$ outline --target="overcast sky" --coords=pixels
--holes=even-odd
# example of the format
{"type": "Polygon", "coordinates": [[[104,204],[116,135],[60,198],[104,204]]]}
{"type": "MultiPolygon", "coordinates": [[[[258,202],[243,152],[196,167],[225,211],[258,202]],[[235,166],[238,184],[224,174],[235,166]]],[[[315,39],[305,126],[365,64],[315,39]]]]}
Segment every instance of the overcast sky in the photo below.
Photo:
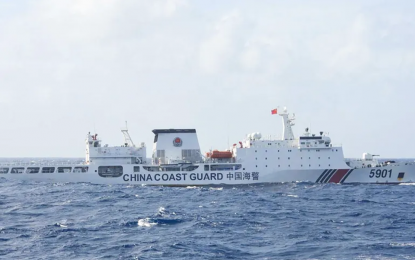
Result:
{"type": "Polygon", "coordinates": [[[282,135],[281,117],[271,115],[271,109],[284,105],[298,117],[294,132],[298,137],[308,125],[312,132],[326,131],[330,133],[333,143],[342,144],[346,157],[360,157],[364,151],[387,157],[415,157],[415,1],[350,0],[280,1],[274,0],[246,1],[126,0],[55,0],[21,1],[0,0],[0,157],[84,157],[84,139],[88,131],[97,132],[105,144],[120,145],[124,141],[120,129],[127,120],[134,143],[146,142],[150,154],[153,139],[152,128],[196,128],[202,150],[222,149],[243,139],[247,133],[260,132],[264,135],[282,135]]]}

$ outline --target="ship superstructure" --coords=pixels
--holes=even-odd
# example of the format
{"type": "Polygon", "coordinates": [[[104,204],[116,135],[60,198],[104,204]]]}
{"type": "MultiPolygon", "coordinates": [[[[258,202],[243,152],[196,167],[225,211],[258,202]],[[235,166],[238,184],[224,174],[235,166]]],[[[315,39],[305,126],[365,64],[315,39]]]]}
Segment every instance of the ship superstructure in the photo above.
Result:
{"type": "Polygon", "coordinates": [[[251,134],[225,151],[212,150],[202,154],[195,129],[153,129],[154,139],[151,157],[147,158],[145,143],[135,146],[127,129],[123,129],[124,144],[120,146],[103,145],[97,134],[88,133],[85,143],[86,147],[85,163],[73,165],[36,164],[24,165],[0,165],[0,176],[8,178],[61,182],[84,182],[118,184],[124,183],[184,186],[188,185],[237,184],[269,183],[303,181],[322,183],[396,183],[415,181],[415,163],[398,163],[394,161],[382,162],[373,155],[365,153],[361,159],[345,159],[341,145],[334,145],[328,135],[323,132],[312,134],[307,127],[301,136],[295,138],[292,128],[296,115],[290,115],[285,108],[272,110],[272,114],[277,114],[282,117],[283,127],[281,139],[264,138],[257,132],[251,134]]]}

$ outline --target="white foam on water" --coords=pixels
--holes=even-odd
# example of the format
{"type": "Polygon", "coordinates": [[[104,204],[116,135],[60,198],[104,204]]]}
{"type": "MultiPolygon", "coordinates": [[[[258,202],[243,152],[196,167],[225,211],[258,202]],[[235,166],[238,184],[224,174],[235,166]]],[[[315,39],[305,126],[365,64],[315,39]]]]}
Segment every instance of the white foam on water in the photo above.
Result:
{"type": "Polygon", "coordinates": [[[415,247],[415,243],[390,243],[391,246],[396,247],[415,247]]]}
{"type": "Polygon", "coordinates": [[[288,194],[287,197],[293,197],[298,198],[298,195],[294,195],[288,194]]]}
{"type": "Polygon", "coordinates": [[[198,187],[196,186],[188,186],[185,188],[190,189],[196,189],[198,187]]]}
{"type": "Polygon", "coordinates": [[[208,189],[213,190],[223,190],[223,187],[221,187],[215,188],[211,187],[208,189]]]}
{"type": "Polygon", "coordinates": [[[55,224],[55,225],[63,228],[67,228],[68,226],[58,222],[58,223],[55,224]]]}
{"type": "Polygon", "coordinates": [[[157,225],[157,223],[153,222],[150,221],[150,218],[147,218],[143,219],[139,219],[138,222],[138,226],[145,227],[151,227],[155,225],[157,225]]]}
{"type": "Polygon", "coordinates": [[[398,185],[415,185],[415,183],[401,183],[398,185]]]}

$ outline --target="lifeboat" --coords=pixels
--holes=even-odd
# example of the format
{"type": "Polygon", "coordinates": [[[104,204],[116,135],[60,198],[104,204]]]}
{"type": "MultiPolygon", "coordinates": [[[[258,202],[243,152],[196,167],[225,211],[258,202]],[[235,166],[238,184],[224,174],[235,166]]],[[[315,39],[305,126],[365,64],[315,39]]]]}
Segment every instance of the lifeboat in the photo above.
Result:
{"type": "Polygon", "coordinates": [[[206,156],[209,158],[231,158],[233,157],[232,152],[228,151],[222,151],[214,150],[214,151],[206,153],[206,156]]]}

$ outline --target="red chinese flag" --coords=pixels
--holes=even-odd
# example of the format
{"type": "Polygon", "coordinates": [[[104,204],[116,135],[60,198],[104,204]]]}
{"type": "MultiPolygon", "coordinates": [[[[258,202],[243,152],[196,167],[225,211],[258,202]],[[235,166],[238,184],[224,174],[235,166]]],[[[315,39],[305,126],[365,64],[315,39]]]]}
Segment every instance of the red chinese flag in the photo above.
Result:
{"type": "Polygon", "coordinates": [[[277,114],[277,109],[273,109],[272,111],[271,109],[271,114],[277,114]]]}

